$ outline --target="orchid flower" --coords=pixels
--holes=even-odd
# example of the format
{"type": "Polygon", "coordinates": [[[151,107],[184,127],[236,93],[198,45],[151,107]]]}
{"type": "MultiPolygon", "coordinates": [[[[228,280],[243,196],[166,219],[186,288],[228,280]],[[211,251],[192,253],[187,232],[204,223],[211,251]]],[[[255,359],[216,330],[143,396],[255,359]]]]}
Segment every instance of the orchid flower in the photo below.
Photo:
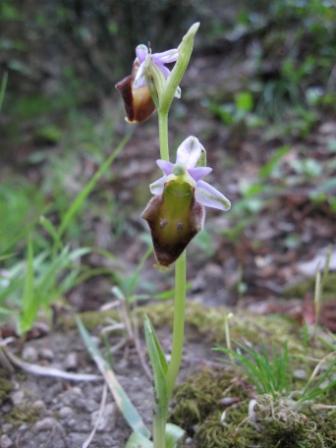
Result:
{"type": "MultiPolygon", "coordinates": [[[[136,57],[133,63],[132,74],[124,78],[115,85],[120,92],[124,101],[127,116],[126,120],[131,123],[135,123],[145,121],[154,112],[155,108],[148,85],[146,77],[146,64],[152,63],[162,74],[165,80],[171,73],[166,64],[176,63],[178,56],[178,49],[173,49],[159,53],[151,53],[146,45],[141,44],[136,47],[136,57]]],[[[180,89],[178,88],[175,96],[180,97],[180,89]]]]}
{"type": "Polygon", "coordinates": [[[177,150],[176,164],[160,159],[156,163],[163,172],[163,176],[150,185],[150,191],[154,196],[149,202],[143,214],[144,219],[148,222],[152,235],[156,258],[161,265],[168,266],[176,260],[194,236],[203,228],[205,216],[205,206],[225,211],[229,210],[231,205],[229,200],[215,188],[202,179],[212,172],[212,168],[204,166],[197,166],[205,155],[205,149],[196,137],[190,136],[180,144],[177,150]]]}

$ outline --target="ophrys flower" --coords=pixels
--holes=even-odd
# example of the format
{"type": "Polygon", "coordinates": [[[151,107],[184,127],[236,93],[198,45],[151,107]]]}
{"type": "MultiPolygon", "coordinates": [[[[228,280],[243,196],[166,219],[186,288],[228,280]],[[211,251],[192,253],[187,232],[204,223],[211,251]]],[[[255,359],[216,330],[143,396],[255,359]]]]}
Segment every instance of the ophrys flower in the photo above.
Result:
{"type": "MultiPolygon", "coordinates": [[[[134,123],[145,121],[155,111],[155,105],[152,98],[146,77],[146,65],[153,64],[162,74],[165,80],[169,77],[170,71],[166,64],[175,63],[178,57],[178,49],[173,49],[159,53],[151,53],[146,45],[142,44],[136,47],[136,57],[133,63],[132,74],[124,78],[115,85],[121,94],[124,101],[127,117],[127,122],[134,123]]],[[[179,88],[176,95],[179,96],[179,88]]]]}
{"type": "Polygon", "coordinates": [[[231,205],[229,200],[213,186],[202,179],[212,171],[211,167],[199,166],[200,162],[205,159],[205,149],[196,137],[191,136],[184,140],[177,150],[176,164],[160,159],[156,161],[163,174],[163,176],[150,185],[150,191],[154,196],[149,202],[143,214],[144,219],[148,222],[152,236],[156,257],[160,265],[168,266],[176,260],[194,236],[203,228],[205,216],[205,206],[225,211],[229,210],[231,205]]]}

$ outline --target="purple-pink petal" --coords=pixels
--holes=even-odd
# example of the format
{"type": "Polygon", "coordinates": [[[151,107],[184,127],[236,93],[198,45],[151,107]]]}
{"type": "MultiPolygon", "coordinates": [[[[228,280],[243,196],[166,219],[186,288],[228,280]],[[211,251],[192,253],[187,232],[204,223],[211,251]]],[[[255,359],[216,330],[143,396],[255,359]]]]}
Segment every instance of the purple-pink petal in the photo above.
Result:
{"type": "Polygon", "coordinates": [[[208,167],[196,167],[194,168],[190,168],[187,170],[190,175],[196,182],[198,181],[212,172],[212,168],[208,167]]]}
{"type": "Polygon", "coordinates": [[[164,52],[156,53],[152,56],[160,60],[164,64],[176,62],[176,61],[178,57],[178,49],[171,49],[164,52]]]}
{"type": "Polygon", "coordinates": [[[159,69],[163,74],[166,80],[168,78],[171,72],[160,60],[155,58],[153,54],[152,59],[152,60],[159,69]]]}
{"type": "Polygon", "coordinates": [[[176,163],[183,165],[187,169],[195,168],[200,158],[202,153],[203,147],[195,136],[190,136],[184,140],[179,146],[177,150],[176,159],[176,163]]]}
{"type": "Polygon", "coordinates": [[[135,52],[136,50],[136,55],[140,62],[141,64],[145,60],[148,54],[148,49],[146,45],[142,44],[141,44],[137,46],[135,52]]]}
{"type": "Polygon", "coordinates": [[[195,196],[196,201],[205,206],[226,211],[230,209],[231,205],[230,201],[220,192],[215,188],[206,182],[199,180],[196,187],[195,196]]]}
{"type": "Polygon", "coordinates": [[[158,159],[156,162],[158,166],[163,172],[166,176],[172,174],[174,168],[174,164],[168,161],[162,159],[158,159]]]}

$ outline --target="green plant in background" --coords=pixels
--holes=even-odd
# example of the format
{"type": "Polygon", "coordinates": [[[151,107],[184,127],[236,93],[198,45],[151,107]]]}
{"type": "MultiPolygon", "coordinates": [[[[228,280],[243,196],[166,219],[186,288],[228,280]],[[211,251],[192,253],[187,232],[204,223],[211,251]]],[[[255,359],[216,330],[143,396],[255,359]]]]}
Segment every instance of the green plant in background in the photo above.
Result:
{"type": "MultiPolygon", "coordinates": [[[[318,399],[322,399],[331,391],[335,389],[336,381],[334,375],[336,367],[336,363],[335,352],[330,353],[317,363],[307,381],[297,389],[294,380],[294,366],[295,356],[290,354],[287,345],[271,356],[267,351],[261,351],[251,346],[243,345],[235,350],[221,347],[214,349],[217,351],[225,354],[247,377],[250,384],[254,385],[259,396],[268,395],[272,396],[273,400],[278,400],[282,398],[287,398],[294,409],[299,409],[314,400],[318,399]]],[[[305,361],[304,357],[299,358],[305,361]]]]}
{"type": "Polygon", "coordinates": [[[24,186],[8,184],[0,185],[0,210],[3,218],[0,224],[0,254],[6,263],[0,273],[0,316],[2,320],[12,319],[17,322],[20,332],[24,333],[30,329],[38,316],[40,310],[49,311],[51,304],[60,299],[75,286],[89,278],[98,275],[114,275],[109,268],[89,268],[80,262],[81,258],[94,250],[87,247],[71,249],[63,243],[65,233],[71,227],[83,208],[88,198],[123,148],[130,136],[129,133],[110,155],[105,159],[96,172],[80,190],[68,207],[59,217],[60,223],[55,225],[48,215],[50,209],[44,202],[41,192],[29,185],[24,186]],[[16,251],[21,250],[27,245],[25,261],[17,261],[16,251]],[[34,207],[30,206],[33,200],[34,207]],[[44,229],[44,234],[39,230],[44,229]]]}
{"type": "Polygon", "coordinates": [[[2,320],[10,318],[17,321],[20,332],[24,333],[31,328],[37,317],[39,310],[50,311],[50,305],[56,300],[58,300],[79,283],[83,269],[79,261],[82,256],[90,252],[89,248],[85,248],[70,250],[67,246],[54,255],[49,250],[35,254],[32,240],[30,236],[28,243],[26,258],[25,260],[12,265],[9,269],[2,270],[0,274],[0,314],[2,314],[2,320]]]}
{"type": "Polygon", "coordinates": [[[243,123],[250,127],[255,127],[260,126],[263,122],[262,118],[254,113],[255,106],[252,92],[246,91],[242,91],[234,94],[234,101],[218,105],[216,101],[211,101],[209,104],[209,109],[216,117],[220,119],[223,124],[227,126],[237,125],[243,123]]]}
{"type": "Polygon", "coordinates": [[[221,348],[215,349],[226,354],[246,373],[250,383],[255,385],[258,394],[269,394],[276,398],[280,395],[287,394],[291,391],[292,383],[292,377],[291,364],[287,346],[286,345],[279,354],[275,354],[271,359],[267,353],[261,353],[249,346],[245,346],[236,350],[221,348]]]}
{"type": "Polygon", "coordinates": [[[3,182],[0,186],[0,256],[7,254],[14,254],[19,248],[21,242],[25,240],[29,232],[38,221],[40,214],[46,211],[47,205],[41,192],[34,186],[24,181],[11,179],[9,182],[3,182]]]}
{"type": "Polygon", "coordinates": [[[256,180],[249,182],[242,180],[240,184],[241,195],[241,199],[235,203],[235,207],[231,214],[231,224],[229,228],[225,229],[222,233],[225,237],[231,241],[237,241],[247,226],[254,222],[259,214],[266,205],[271,195],[276,193],[276,190],[270,185],[269,180],[278,176],[279,167],[284,158],[288,153],[290,148],[287,144],[274,151],[268,162],[265,163],[260,169],[256,180]]]}

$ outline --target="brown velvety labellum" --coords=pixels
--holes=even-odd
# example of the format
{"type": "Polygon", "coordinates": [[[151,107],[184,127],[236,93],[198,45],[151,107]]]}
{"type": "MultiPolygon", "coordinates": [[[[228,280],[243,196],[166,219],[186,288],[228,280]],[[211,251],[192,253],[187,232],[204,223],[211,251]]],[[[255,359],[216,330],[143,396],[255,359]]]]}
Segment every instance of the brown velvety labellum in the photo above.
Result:
{"type": "Polygon", "coordinates": [[[154,111],[155,110],[155,106],[151,97],[149,90],[147,86],[140,87],[136,89],[132,88],[133,80],[133,75],[129,75],[116,84],[115,86],[120,93],[123,99],[128,122],[133,123],[142,122],[149,118],[154,111]]]}
{"type": "Polygon", "coordinates": [[[187,212],[186,216],[181,219],[177,217],[172,218],[166,214],[164,205],[163,196],[154,196],[148,204],[142,215],[147,222],[150,228],[153,242],[156,259],[160,265],[168,266],[177,260],[191,240],[201,229],[203,225],[205,212],[204,207],[192,199],[190,208],[187,212]],[[166,228],[169,232],[165,232],[166,228]]]}

